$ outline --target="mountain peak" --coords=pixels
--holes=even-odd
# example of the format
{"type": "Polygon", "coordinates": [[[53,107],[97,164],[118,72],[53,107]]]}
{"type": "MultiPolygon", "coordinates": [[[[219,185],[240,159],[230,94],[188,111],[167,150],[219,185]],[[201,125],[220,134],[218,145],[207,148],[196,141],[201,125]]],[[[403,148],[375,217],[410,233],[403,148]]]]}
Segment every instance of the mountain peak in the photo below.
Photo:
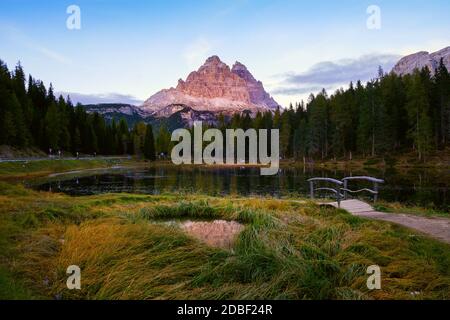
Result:
{"type": "Polygon", "coordinates": [[[256,80],[251,73],[250,73],[245,65],[237,61],[236,61],[231,70],[231,72],[237,75],[248,82],[254,83],[257,82],[256,80]]]}
{"type": "Polygon", "coordinates": [[[279,106],[265,90],[261,82],[256,80],[243,63],[237,62],[234,64],[232,69],[220,59],[216,54],[206,59],[205,63],[196,71],[191,72],[188,76],[185,81],[180,79],[176,88],[166,90],[162,90],[154,95],[144,102],[143,108],[156,116],[163,110],[167,110],[167,107],[173,105],[184,105],[189,107],[196,111],[205,111],[217,113],[231,114],[248,110],[255,114],[259,111],[275,110],[279,106]]]}
{"type": "Polygon", "coordinates": [[[412,74],[415,69],[421,69],[425,67],[429,69],[431,74],[434,75],[435,71],[439,65],[441,58],[446,66],[450,71],[450,46],[433,53],[430,53],[426,51],[420,51],[416,53],[408,55],[402,58],[394,67],[392,71],[396,74],[401,75],[412,74]]]}
{"type": "Polygon", "coordinates": [[[247,67],[245,65],[238,61],[236,61],[233,66],[232,69],[232,71],[236,71],[243,70],[248,71],[247,67]]]}
{"type": "Polygon", "coordinates": [[[214,70],[218,68],[228,68],[229,70],[229,67],[223,62],[221,60],[217,55],[214,55],[206,59],[205,63],[200,67],[198,71],[204,70],[207,69],[207,70],[210,69],[214,70]]]}
{"type": "Polygon", "coordinates": [[[446,54],[450,53],[450,46],[449,46],[447,47],[446,47],[436,52],[435,54],[446,54]]]}
{"type": "Polygon", "coordinates": [[[218,55],[213,55],[206,59],[205,64],[210,63],[214,63],[218,64],[223,62],[221,60],[218,55]]]}

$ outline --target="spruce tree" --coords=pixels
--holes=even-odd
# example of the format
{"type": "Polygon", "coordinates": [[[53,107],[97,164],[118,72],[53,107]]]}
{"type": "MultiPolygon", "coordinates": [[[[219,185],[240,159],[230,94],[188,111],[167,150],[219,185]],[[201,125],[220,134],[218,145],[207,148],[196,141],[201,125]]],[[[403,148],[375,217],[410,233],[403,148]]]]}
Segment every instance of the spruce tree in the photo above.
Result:
{"type": "Polygon", "coordinates": [[[155,144],[152,125],[148,124],[147,123],[146,130],[144,146],[144,155],[146,159],[153,161],[156,159],[155,144]]]}
{"type": "Polygon", "coordinates": [[[59,148],[59,137],[61,132],[60,129],[60,119],[57,108],[56,103],[52,102],[49,108],[45,117],[45,138],[46,152],[50,148],[55,151],[59,148]]]}
{"type": "Polygon", "coordinates": [[[406,106],[408,114],[409,126],[410,124],[409,135],[413,142],[414,147],[417,152],[419,160],[423,160],[426,155],[430,150],[432,145],[432,133],[431,120],[429,116],[429,109],[430,107],[425,85],[421,74],[418,70],[410,77],[407,92],[407,102],[406,106]]]}
{"type": "Polygon", "coordinates": [[[132,153],[133,149],[129,148],[129,131],[127,122],[122,118],[119,122],[118,128],[117,131],[117,141],[118,147],[117,147],[119,155],[120,154],[125,154],[128,152],[132,153]]]}
{"type": "Polygon", "coordinates": [[[286,110],[280,117],[280,135],[279,137],[280,141],[280,153],[283,158],[285,158],[289,156],[290,145],[291,139],[291,127],[288,110],[287,112],[286,110]]]}
{"type": "Polygon", "coordinates": [[[436,112],[435,121],[437,129],[439,143],[442,148],[450,141],[450,75],[444,63],[442,57],[439,64],[439,66],[436,71],[435,77],[436,91],[436,112]]]}
{"type": "Polygon", "coordinates": [[[328,104],[327,95],[325,89],[315,97],[311,95],[310,100],[308,107],[309,127],[308,134],[309,140],[309,144],[308,148],[312,156],[318,156],[322,159],[324,159],[328,156],[329,140],[329,123],[328,104]]]}
{"type": "Polygon", "coordinates": [[[158,153],[158,154],[162,154],[169,155],[169,153],[171,149],[171,136],[169,132],[166,127],[166,126],[162,125],[159,129],[159,131],[156,140],[156,149],[158,153]]]}
{"type": "Polygon", "coordinates": [[[139,156],[143,155],[145,152],[144,147],[145,143],[146,131],[146,127],[145,123],[141,121],[141,122],[136,123],[132,131],[132,138],[134,149],[134,154],[138,155],[139,156]]]}

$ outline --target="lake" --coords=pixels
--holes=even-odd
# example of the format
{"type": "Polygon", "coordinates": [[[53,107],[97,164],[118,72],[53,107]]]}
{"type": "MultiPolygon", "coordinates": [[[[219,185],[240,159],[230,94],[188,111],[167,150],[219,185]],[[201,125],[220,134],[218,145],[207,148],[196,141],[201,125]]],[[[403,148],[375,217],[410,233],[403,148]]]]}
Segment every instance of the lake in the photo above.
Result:
{"type": "MultiPolygon", "coordinates": [[[[380,186],[380,193],[379,200],[394,201],[412,205],[416,205],[450,211],[450,169],[445,170],[417,169],[394,169],[378,170],[374,169],[356,170],[333,170],[293,168],[283,168],[277,176],[261,176],[259,168],[221,168],[164,166],[159,168],[137,169],[112,169],[96,171],[89,171],[65,174],[34,180],[29,186],[38,190],[61,192],[76,196],[116,192],[151,194],[172,193],[198,193],[212,195],[224,195],[290,197],[304,197],[309,195],[309,186],[307,179],[314,177],[327,177],[339,179],[348,176],[368,175],[386,180],[385,184],[380,186]]],[[[359,189],[364,186],[372,187],[371,184],[355,183],[348,185],[353,189],[359,189]]]]}

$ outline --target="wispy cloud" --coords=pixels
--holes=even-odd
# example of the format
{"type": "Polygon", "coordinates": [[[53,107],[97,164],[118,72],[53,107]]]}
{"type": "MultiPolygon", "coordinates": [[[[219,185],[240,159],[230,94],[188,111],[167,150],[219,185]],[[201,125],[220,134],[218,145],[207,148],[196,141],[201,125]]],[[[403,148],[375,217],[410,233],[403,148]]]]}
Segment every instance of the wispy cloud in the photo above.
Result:
{"type": "Polygon", "coordinates": [[[131,95],[127,95],[115,93],[90,94],[77,93],[72,92],[58,92],[55,94],[65,97],[69,96],[73,104],[81,103],[82,104],[90,104],[113,103],[119,103],[135,105],[142,105],[143,101],[131,95]]]}
{"type": "Polygon", "coordinates": [[[286,87],[278,87],[273,90],[269,91],[274,95],[292,95],[307,94],[317,92],[323,89],[325,87],[315,86],[294,86],[290,87],[288,86],[286,87]]]}
{"type": "Polygon", "coordinates": [[[384,54],[368,54],[355,59],[342,59],[334,61],[326,61],[320,62],[314,65],[308,70],[302,73],[286,73],[280,77],[284,78],[277,87],[271,91],[275,94],[290,95],[303,94],[321,90],[323,88],[335,88],[347,84],[351,81],[358,81],[356,80],[366,81],[376,77],[379,65],[386,71],[390,71],[395,64],[401,57],[400,55],[384,54]]]}
{"type": "Polygon", "coordinates": [[[30,44],[29,48],[41,53],[42,54],[48,58],[63,64],[70,64],[72,61],[68,58],[57,52],[41,46],[34,46],[30,44]]]}
{"type": "Polygon", "coordinates": [[[5,38],[19,46],[38,53],[56,62],[63,64],[69,64],[72,62],[69,58],[58,52],[54,50],[37,43],[30,38],[23,32],[19,29],[15,27],[7,25],[0,25],[0,34],[5,38]]]}

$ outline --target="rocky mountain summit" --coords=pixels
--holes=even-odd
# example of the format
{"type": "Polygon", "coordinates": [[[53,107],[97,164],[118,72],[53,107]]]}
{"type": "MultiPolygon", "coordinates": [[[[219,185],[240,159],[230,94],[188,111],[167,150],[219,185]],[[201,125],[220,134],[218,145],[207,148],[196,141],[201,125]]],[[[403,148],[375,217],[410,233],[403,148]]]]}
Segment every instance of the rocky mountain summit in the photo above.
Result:
{"type": "Polygon", "coordinates": [[[421,69],[426,66],[430,71],[433,76],[435,71],[439,65],[441,58],[448,70],[450,70],[450,47],[447,47],[434,53],[423,51],[403,57],[394,67],[392,71],[393,72],[399,75],[403,75],[410,74],[416,69],[421,69]]]}
{"type": "Polygon", "coordinates": [[[276,110],[280,105],[265,91],[261,82],[256,80],[253,76],[242,63],[236,62],[230,70],[229,66],[222,62],[218,56],[212,56],[196,71],[190,73],[185,81],[180,79],[176,88],[165,89],[158,92],[145,101],[141,109],[153,116],[158,117],[166,117],[188,106],[191,110],[218,113],[230,115],[234,113],[248,111],[254,114],[259,111],[276,110]]]}

